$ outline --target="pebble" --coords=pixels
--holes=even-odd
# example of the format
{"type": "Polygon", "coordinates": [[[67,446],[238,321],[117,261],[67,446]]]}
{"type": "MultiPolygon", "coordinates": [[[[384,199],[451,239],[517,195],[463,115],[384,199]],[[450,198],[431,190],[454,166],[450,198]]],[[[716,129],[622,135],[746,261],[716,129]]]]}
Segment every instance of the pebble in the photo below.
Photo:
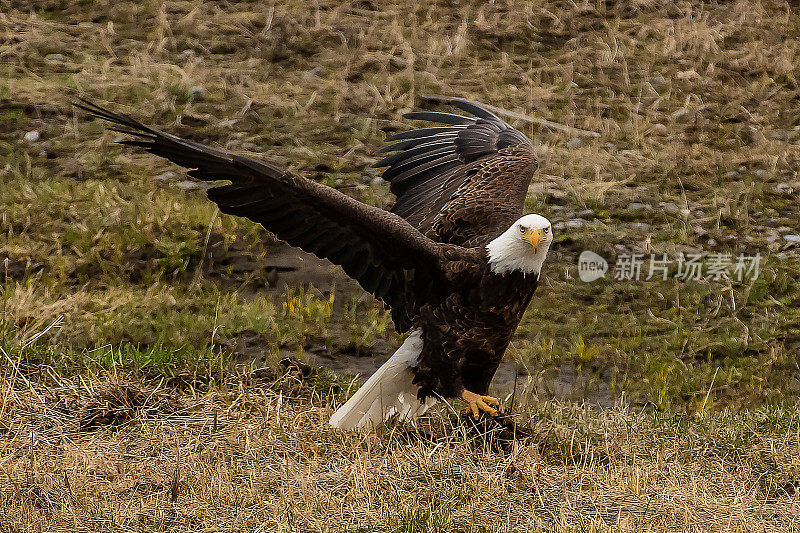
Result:
{"type": "Polygon", "coordinates": [[[39,140],[40,138],[40,132],[35,130],[27,132],[24,136],[24,140],[28,142],[35,142],[39,140]]]}
{"type": "Polygon", "coordinates": [[[177,178],[177,174],[175,172],[167,171],[166,171],[154,177],[155,180],[164,181],[171,181],[177,178]]]}
{"type": "Polygon", "coordinates": [[[65,57],[61,54],[57,53],[46,54],[45,59],[47,61],[57,62],[60,61],[64,61],[65,57]]]}
{"type": "Polygon", "coordinates": [[[370,183],[372,184],[370,185],[376,186],[386,183],[380,176],[377,176],[372,179],[370,183]]]}
{"type": "Polygon", "coordinates": [[[198,86],[193,86],[189,89],[189,93],[192,98],[196,100],[200,100],[204,98],[207,94],[207,92],[203,86],[197,85],[198,86]]]}
{"type": "Polygon", "coordinates": [[[666,84],[666,80],[663,76],[659,75],[655,76],[653,76],[648,79],[649,83],[654,87],[659,87],[665,84],[666,84]]]}
{"type": "Polygon", "coordinates": [[[580,228],[586,225],[587,221],[581,218],[574,218],[576,219],[571,219],[567,221],[566,221],[565,225],[567,228],[574,229],[580,228]]]}
{"type": "Polygon", "coordinates": [[[767,171],[763,169],[759,169],[754,172],[755,175],[759,177],[763,177],[767,175],[767,171]]]}
{"type": "Polygon", "coordinates": [[[671,202],[660,202],[658,205],[666,212],[672,214],[680,214],[680,209],[675,203],[671,202]]]}
{"type": "Polygon", "coordinates": [[[718,244],[716,240],[712,238],[711,238],[707,241],[707,245],[711,247],[714,247],[718,244]]]}
{"type": "Polygon", "coordinates": [[[587,210],[580,211],[575,213],[575,216],[581,218],[588,218],[593,217],[595,216],[595,212],[591,209],[585,209],[587,210]]]}
{"type": "Polygon", "coordinates": [[[193,181],[185,180],[177,183],[176,182],[176,186],[183,190],[187,191],[200,189],[202,185],[193,181]]]}
{"type": "Polygon", "coordinates": [[[641,231],[649,231],[652,227],[648,224],[637,222],[633,223],[631,223],[628,225],[631,229],[641,231]]]}
{"type": "Polygon", "coordinates": [[[583,139],[582,139],[578,137],[573,137],[567,144],[568,147],[573,148],[579,148],[583,146],[583,139]]]}
{"type": "Polygon", "coordinates": [[[667,127],[664,124],[658,123],[652,125],[652,132],[658,134],[666,134],[668,131],[667,127]]]}
{"type": "Polygon", "coordinates": [[[788,242],[794,244],[800,244],[800,235],[796,235],[795,234],[791,235],[784,235],[783,238],[788,242]]]}
{"type": "Polygon", "coordinates": [[[87,29],[92,29],[94,28],[94,24],[91,22],[82,22],[78,24],[79,29],[80,28],[87,29]]]}
{"type": "Polygon", "coordinates": [[[654,208],[649,204],[639,203],[631,203],[628,207],[629,212],[630,211],[641,211],[645,210],[650,211],[654,208]]]}

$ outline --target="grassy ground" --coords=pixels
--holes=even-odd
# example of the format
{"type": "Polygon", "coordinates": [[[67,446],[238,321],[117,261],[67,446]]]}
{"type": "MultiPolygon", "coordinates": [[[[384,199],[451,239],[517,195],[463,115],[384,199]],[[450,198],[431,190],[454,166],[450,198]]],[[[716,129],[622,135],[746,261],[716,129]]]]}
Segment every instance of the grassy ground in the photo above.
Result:
{"type": "Polygon", "coordinates": [[[9,2],[0,0],[0,341],[4,391],[0,418],[4,529],[75,527],[90,529],[208,529],[302,527],[312,530],[497,530],[517,528],[664,529],[680,527],[787,530],[797,526],[797,398],[800,391],[800,222],[798,40],[800,14],[781,1],[711,3],[663,1],[442,2],[415,7],[379,2],[9,2]],[[242,153],[261,152],[374,205],[390,205],[391,197],[370,166],[387,132],[409,127],[400,116],[429,93],[463,96],[600,134],[591,138],[508,119],[537,141],[546,162],[532,184],[527,209],[547,215],[558,228],[543,282],[508,354],[521,376],[514,406],[536,435],[501,453],[448,425],[446,412],[435,415],[430,431],[404,429],[362,437],[336,435],[324,428],[333,404],[346,398],[352,375],[390,353],[399,342],[381,309],[337,272],[289,250],[256,225],[218,214],[176,167],[112,144],[116,136],[72,109],[69,103],[78,94],[113,106],[170,131],[242,153]],[[761,273],[755,281],[578,281],[577,255],[588,248],[611,260],[623,252],[654,254],[703,251],[762,256],[761,273]],[[288,386],[278,361],[290,355],[340,371],[315,370],[300,386],[288,386]],[[129,413],[119,419],[105,413],[87,428],[84,419],[96,404],[129,413]],[[603,412],[575,406],[583,400],[615,407],[603,412]],[[169,487],[181,455],[177,489],[169,487]]]}

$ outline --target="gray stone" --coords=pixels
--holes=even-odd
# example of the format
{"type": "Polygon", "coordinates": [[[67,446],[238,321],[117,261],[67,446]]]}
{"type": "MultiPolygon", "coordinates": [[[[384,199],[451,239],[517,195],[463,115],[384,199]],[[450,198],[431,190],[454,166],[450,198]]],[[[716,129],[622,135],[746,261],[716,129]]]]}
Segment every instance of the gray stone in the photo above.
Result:
{"type": "Polygon", "coordinates": [[[587,221],[581,218],[574,218],[576,219],[571,219],[566,222],[565,224],[567,228],[574,229],[580,228],[586,225],[587,221]]]}
{"type": "Polygon", "coordinates": [[[650,211],[654,208],[649,204],[639,203],[631,203],[628,207],[629,212],[630,211],[650,211]]]}
{"type": "Polygon", "coordinates": [[[783,237],[788,243],[795,244],[800,244],[800,235],[793,234],[791,235],[784,235],[783,237]]]}
{"type": "Polygon", "coordinates": [[[591,209],[587,209],[575,213],[575,217],[585,218],[595,217],[595,212],[591,209]]]}
{"type": "Polygon", "coordinates": [[[198,100],[202,100],[207,94],[207,92],[203,86],[199,85],[195,86],[191,86],[189,90],[189,94],[193,99],[198,100]]]}
{"type": "Polygon", "coordinates": [[[56,62],[60,62],[64,61],[65,57],[61,54],[57,53],[46,54],[45,59],[47,61],[56,62]]]}
{"type": "Polygon", "coordinates": [[[584,143],[582,138],[577,137],[573,137],[567,144],[568,147],[573,148],[578,148],[582,147],[584,143]]]}
{"type": "Polygon", "coordinates": [[[631,229],[639,231],[650,231],[651,227],[649,224],[648,224],[636,222],[635,223],[631,223],[627,226],[631,229]]]}
{"type": "Polygon", "coordinates": [[[666,212],[672,214],[680,214],[680,209],[675,203],[671,202],[660,202],[658,205],[666,212]]]}
{"type": "Polygon", "coordinates": [[[690,109],[686,108],[681,108],[672,113],[671,116],[672,119],[677,122],[687,122],[692,118],[693,113],[690,109]]]}
{"type": "Polygon", "coordinates": [[[649,83],[655,88],[665,85],[667,81],[664,77],[660,75],[655,75],[657,76],[653,76],[648,79],[649,83]]]}
{"type": "Polygon", "coordinates": [[[169,182],[167,181],[172,181],[178,177],[178,176],[175,172],[167,171],[166,171],[154,177],[155,180],[169,182]]]}
{"type": "Polygon", "coordinates": [[[660,123],[657,123],[652,125],[652,132],[658,134],[662,135],[667,133],[668,129],[665,125],[660,123]]]}
{"type": "Polygon", "coordinates": [[[201,184],[193,181],[185,180],[176,183],[176,186],[185,191],[197,190],[202,188],[201,184]]]}
{"type": "Polygon", "coordinates": [[[24,136],[24,140],[28,142],[35,142],[39,140],[40,138],[40,132],[35,130],[27,132],[24,136]]]}

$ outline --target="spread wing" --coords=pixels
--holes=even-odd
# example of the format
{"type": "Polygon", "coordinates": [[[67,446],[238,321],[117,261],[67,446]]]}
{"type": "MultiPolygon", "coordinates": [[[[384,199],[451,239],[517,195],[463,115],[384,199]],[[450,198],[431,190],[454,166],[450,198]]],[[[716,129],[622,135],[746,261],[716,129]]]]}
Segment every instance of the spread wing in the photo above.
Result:
{"type": "Polygon", "coordinates": [[[538,166],[533,145],[528,138],[477,102],[453,99],[449,104],[474,116],[470,117],[440,112],[418,111],[405,114],[406,118],[424,120],[444,125],[408,131],[390,137],[389,141],[399,141],[384,148],[383,152],[397,152],[376,163],[375,167],[388,167],[383,174],[397,200],[391,211],[401,216],[433,240],[465,246],[476,246],[487,242],[509,227],[522,213],[529,184],[538,166]]]}
{"type": "Polygon", "coordinates": [[[115,124],[113,129],[136,137],[120,143],[137,146],[189,169],[189,176],[206,181],[226,180],[231,183],[208,189],[208,197],[225,213],[246,217],[260,224],[291,245],[341,266],[347,275],[354,279],[366,290],[390,306],[396,329],[403,331],[409,329],[418,310],[418,299],[429,301],[448,286],[442,268],[444,255],[458,253],[451,247],[447,250],[423,235],[400,216],[360,202],[332,188],[295,175],[268,162],[229,154],[217,149],[145,126],[129,116],[112,112],[84,100],[82,104],[74,104],[92,115],[115,124]]]}

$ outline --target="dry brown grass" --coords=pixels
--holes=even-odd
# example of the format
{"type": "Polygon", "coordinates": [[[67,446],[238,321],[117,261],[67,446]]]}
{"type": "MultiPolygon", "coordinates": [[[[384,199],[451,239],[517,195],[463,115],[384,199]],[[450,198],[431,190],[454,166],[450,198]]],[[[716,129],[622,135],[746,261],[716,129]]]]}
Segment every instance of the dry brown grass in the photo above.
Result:
{"type": "Polygon", "coordinates": [[[615,530],[786,531],[798,530],[798,394],[800,390],[800,290],[797,247],[782,238],[800,228],[798,98],[800,14],[782,1],[580,0],[409,3],[370,0],[261,2],[0,0],[0,348],[0,531],[100,530],[409,531],[615,530]],[[530,391],[514,408],[534,436],[500,452],[440,413],[418,430],[400,427],[359,436],[335,434],[325,426],[334,404],[344,399],[328,377],[315,383],[259,383],[236,355],[242,337],[264,347],[259,366],[321,345],[335,353],[397,343],[376,306],[339,289],[297,277],[288,295],[269,286],[275,279],[261,267],[278,249],[268,234],[248,222],[219,216],[199,194],[179,190],[170,164],[112,145],[116,138],[71,109],[70,99],[80,94],[115,106],[163,129],[239,152],[265,152],[297,170],[379,206],[391,200],[369,167],[387,131],[408,127],[399,117],[426,93],[476,98],[511,111],[600,133],[571,143],[572,134],[511,118],[540,145],[548,160],[530,191],[528,207],[560,223],[581,216],[587,224],[560,229],[542,286],[509,352],[531,376],[530,391]],[[611,258],[621,249],[659,253],[697,250],[760,253],[766,258],[762,279],[752,284],[576,283],[576,255],[589,248],[611,258]],[[554,382],[579,384],[564,402],[554,382]],[[581,398],[619,406],[603,410],[583,406],[581,398]],[[651,204],[652,210],[630,211],[633,202],[651,204]],[[37,142],[23,140],[32,129],[41,133],[37,142]]]}
{"type": "Polygon", "coordinates": [[[534,434],[503,451],[487,445],[487,436],[471,433],[440,413],[423,422],[420,429],[394,427],[376,434],[344,435],[326,427],[333,407],[307,388],[290,398],[267,387],[229,384],[222,388],[180,395],[162,383],[138,382],[115,375],[101,376],[94,384],[50,374],[37,384],[7,375],[3,379],[0,446],[3,474],[0,480],[3,531],[537,531],[674,531],[792,531],[800,525],[800,438],[797,409],[753,411],[747,417],[728,412],[689,419],[621,408],[599,411],[573,404],[543,402],[523,412],[534,434]],[[85,423],[87,414],[110,410],[125,414],[105,425],[85,423]]]}

